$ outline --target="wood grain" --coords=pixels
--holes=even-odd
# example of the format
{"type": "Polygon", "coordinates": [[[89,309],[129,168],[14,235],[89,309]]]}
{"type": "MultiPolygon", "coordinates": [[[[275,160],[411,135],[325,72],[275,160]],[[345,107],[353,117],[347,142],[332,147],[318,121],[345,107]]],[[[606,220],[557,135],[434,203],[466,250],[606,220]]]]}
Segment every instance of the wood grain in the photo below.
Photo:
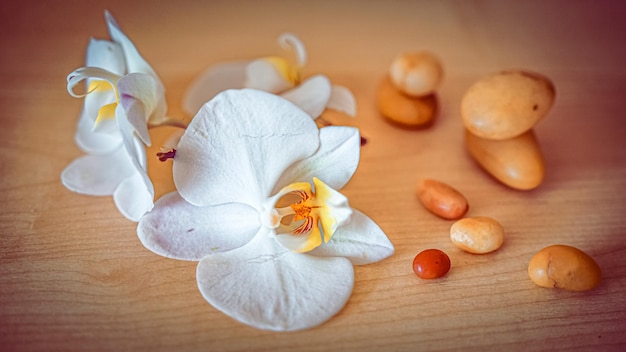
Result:
{"type": "MultiPolygon", "coordinates": [[[[329,121],[358,126],[367,140],[356,175],[344,190],[352,205],[377,221],[396,246],[396,254],[382,262],[356,268],[355,292],[343,310],[326,324],[312,330],[284,334],[255,330],[224,316],[203,300],[195,283],[195,263],[164,259],[144,249],[136,237],[135,226],[116,211],[111,198],[89,197],[68,192],[58,180],[64,167],[81,153],[72,140],[82,103],[65,92],[65,75],[82,64],[89,37],[107,37],[102,2],[90,1],[18,1],[0,3],[0,123],[0,236],[0,350],[15,351],[129,350],[296,351],[536,350],[615,351],[626,349],[626,145],[623,101],[626,90],[626,5],[618,1],[399,1],[395,2],[323,1],[309,2],[275,1],[109,1],[106,5],[165,83],[170,115],[185,118],[180,104],[186,88],[203,69],[225,60],[244,59],[281,53],[274,39],[283,31],[295,32],[307,45],[310,60],[304,75],[322,73],[355,92],[359,113],[355,120],[328,114],[329,121]],[[488,176],[470,159],[463,147],[463,128],[459,114],[461,97],[470,84],[486,74],[509,68],[531,69],[551,77],[558,91],[555,107],[535,129],[546,160],[547,176],[540,188],[527,192],[511,190],[488,176]],[[422,49],[436,53],[443,60],[445,76],[438,94],[441,110],[433,126],[423,130],[403,130],[386,122],[375,109],[376,88],[393,57],[401,51],[422,49]],[[415,186],[420,178],[440,179],[462,192],[470,202],[469,216],[488,216],[498,220],[507,231],[503,247],[490,255],[473,255],[460,251],[448,240],[450,223],[427,212],[416,199],[415,186]],[[598,288],[585,294],[539,288],[530,281],[525,270],[534,252],[555,242],[576,246],[594,257],[603,270],[603,280],[598,288]],[[414,255],[426,248],[439,248],[451,255],[452,269],[444,279],[431,281],[419,280],[410,270],[414,255]]],[[[171,182],[165,177],[159,183],[161,195],[171,182]]]]}

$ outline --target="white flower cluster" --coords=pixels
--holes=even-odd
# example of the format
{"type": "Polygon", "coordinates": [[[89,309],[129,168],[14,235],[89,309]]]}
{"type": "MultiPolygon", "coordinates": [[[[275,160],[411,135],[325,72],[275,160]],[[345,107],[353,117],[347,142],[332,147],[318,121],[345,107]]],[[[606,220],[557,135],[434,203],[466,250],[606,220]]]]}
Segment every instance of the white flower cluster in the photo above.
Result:
{"type": "Polygon", "coordinates": [[[300,72],[306,61],[306,52],[301,42],[291,34],[282,35],[279,42],[295,51],[297,58],[295,65],[276,57],[219,65],[200,77],[188,92],[184,105],[195,116],[180,139],[173,158],[173,174],[176,191],[165,195],[154,203],[154,189],[146,171],[145,145],[150,145],[149,127],[172,122],[167,116],[163,84],[107,11],[105,15],[112,41],[91,39],[87,52],[87,65],[68,75],[68,91],[75,96],[84,96],[84,107],[79,120],[76,142],[87,154],[75,160],[63,171],[62,182],[69,190],[92,195],[112,195],[120,212],[131,220],[138,221],[137,233],[145,247],[159,255],[182,260],[198,261],[197,280],[201,293],[215,308],[244,323],[261,329],[288,331],[310,328],[327,321],[343,307],[351,295],[354,281],[353,266],[372,263],[390,256],[395,250],[384,232],[367,216],[349,206],[347,198],[337,191],[347,184],[357,169],[360,153],[360,135],[356,128],[340,126],[317,127],[314,121],[327,107],[355,115],[354,97],[345,87],[333,86],[325,76],[318,75],[300,82],[300,72]],[[86,94],[75,94],[79,82],[85,82],[86,94]]]}

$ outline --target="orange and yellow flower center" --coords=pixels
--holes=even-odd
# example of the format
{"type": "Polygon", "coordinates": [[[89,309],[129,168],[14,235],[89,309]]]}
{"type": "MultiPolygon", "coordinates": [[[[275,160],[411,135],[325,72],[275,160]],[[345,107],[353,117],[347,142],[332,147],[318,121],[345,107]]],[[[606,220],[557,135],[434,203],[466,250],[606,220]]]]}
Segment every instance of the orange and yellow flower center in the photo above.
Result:
{"type": "Polygon", "coordinates": [[[282,189],[275,198],[277,206],[270,217],[278,239],[281,243],[295,252],[307,252],[329,241],[335,232],[338,226],[347,221],[352,212],[345,197],[316,178],[314,178],[315,193],[310,183],[302,182],[291,184],[282,189]]]}

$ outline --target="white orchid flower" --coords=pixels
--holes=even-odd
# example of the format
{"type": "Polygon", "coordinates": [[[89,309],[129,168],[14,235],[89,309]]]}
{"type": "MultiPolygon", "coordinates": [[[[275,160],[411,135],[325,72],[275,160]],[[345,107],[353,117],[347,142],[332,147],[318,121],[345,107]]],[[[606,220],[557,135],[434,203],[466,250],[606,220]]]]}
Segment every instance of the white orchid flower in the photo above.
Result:
{"type": "Polygon", "coordinates": [[[352,116],[356,116],[356,104],[354,96],[348,88],[338,85],[333,85],[325,75],[316,75],[301,81],[302,71],[307,62],[307,53],[304,45],[297,36],[290,33],[284,33],[278,39],[279,44],[286,50],[292,49],[295,54],[295,63],[284,58],[275,56],[248,61],[239,61],[220,64],[210,68],[192,83],[184,98],[183,107],[191,115],[195,115],[199,108],[221,91],[229,89],[252,88],[280,95],[297,105],[310,115],[314,119],[318,118],[326,108],[337,110],[352,116]]]}
{"type": "Polygon", "coordinates": [[[353,266],[375,262],[390,256],[395,249],[382,230],[367,216],[349,206],[347,198],[338,192],[350,179],[358,166],[360,150],[359,130],[351,127],[335,126],[318,129],[314,121],[303,111],[285,99],[262,91],[244,89],[224,91],[203,106],[191,123],[178,144],[173,166],[174,178],[178,191],[164,196],[156,202],[155,208],[141,219],[138,226],[138,236],[146,247],[160,255],[177,259],[198,261],[197,281],[203,297],[219,310],[239,321],[261,329],[284,331],[305,329],[321,324],[340,311],[350,296],[354,284],[353,266]]]}
{"type": "Polygon", "coordinates": [[[144,144],[150,145],[150,137],[148,133],[148,124],[163,124],[167,119],[163,85],[148,63],[142,58],[133,44],[121,30],[109,12],[104,13],[112,41],[92,39],[87,48],[86,66],[78,69],[68,75],[68,91],[72,96],[85,98],[75,138],[78,146],[88,154],[73,161],[62,173],[62,183],[69,189],[76,192],[91,195],[112,195],[119,211],[130,220],[136,221],[153,207],[154,188],[146,172],[146,157],[144,144]],[[73,89],[84,80],[86,87],[86,94],[76,94],[73,89]]]}

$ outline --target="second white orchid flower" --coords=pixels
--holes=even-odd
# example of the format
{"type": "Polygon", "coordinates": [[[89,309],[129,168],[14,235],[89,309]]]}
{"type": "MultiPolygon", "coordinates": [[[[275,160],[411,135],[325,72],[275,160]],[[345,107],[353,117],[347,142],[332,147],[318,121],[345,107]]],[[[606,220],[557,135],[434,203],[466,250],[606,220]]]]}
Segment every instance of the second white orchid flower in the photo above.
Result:
{"type": "Polygon", "coordinates": [[[183,103],[184,109],[192,116],[196,114],[200,107],[220,92],[229,89],[252,88],[280,95],[298,106],[306,112],[314,119],[318,118],[326,108],[337,110],[352,116],[356,116],[356,102],[354,96],[348,88],[338,85],[333,85],[326,76],[319,74],[306,79],[302,81],[302,71],[307,62],[307,53],[304,45],[297,36],[290,33],[284,33],[278,39],[279,44],[286,50],[292,50],[295,54],[295,60],[291,61],[279,56],[266,57],[248,61],[238,61],[216,65],[210,68],[194,81],[186,93],[183,103]]]}
{"type": "Polygon", "coordinates": [[[150,145],[150,137],[148,133],[148,124],[160,124],[167,120],[163,85],[149,64],[144,60],[128,37],[123,33],[110,13],[106,12],[105,17],[112,41],[91,39],[87,51],[86,66],[78,69],[68,75],[67,86],[69,93],[76,97],[84,97],[85,101],[75,138],[78,146],[88,154],[75,160],[61,174],[62,182],[69,190],[90,195],[113,195],[115,203],[120,212],[130,220],[136,221],[153,207],[154,190],[151,182],[146,173],[146,158],[144,144],[150,145]],[[85,83],[86,91],[83,95],[75,93],[75,89],[81,82],[85,83]]]}
{"type": "Polygon", "coordinates": [[[174,159],[174,179],[178,192],[168,194],[156,202],[154,210],[144,216],[138,226],[138,236],[146,247],[163,256],[186,260],[198,260],[197,279],[201,293],[213,306],[239,321],[261,329],[285,331],[305,329],[321,324],[337,313],[347,302],[353,287],[353,264],[368,264],[384,259],[394,252],[393,246],[384,233],[370,218],[349,206],[347,198],[338,192],[350,179],[358,166],[360,151],[360,135],[356,128],[332,126],[319,129],[306,113],[285,99],[261,91],[244,89],[226,91],[219,94],[199,111],[180,140],[174,159]]]}

